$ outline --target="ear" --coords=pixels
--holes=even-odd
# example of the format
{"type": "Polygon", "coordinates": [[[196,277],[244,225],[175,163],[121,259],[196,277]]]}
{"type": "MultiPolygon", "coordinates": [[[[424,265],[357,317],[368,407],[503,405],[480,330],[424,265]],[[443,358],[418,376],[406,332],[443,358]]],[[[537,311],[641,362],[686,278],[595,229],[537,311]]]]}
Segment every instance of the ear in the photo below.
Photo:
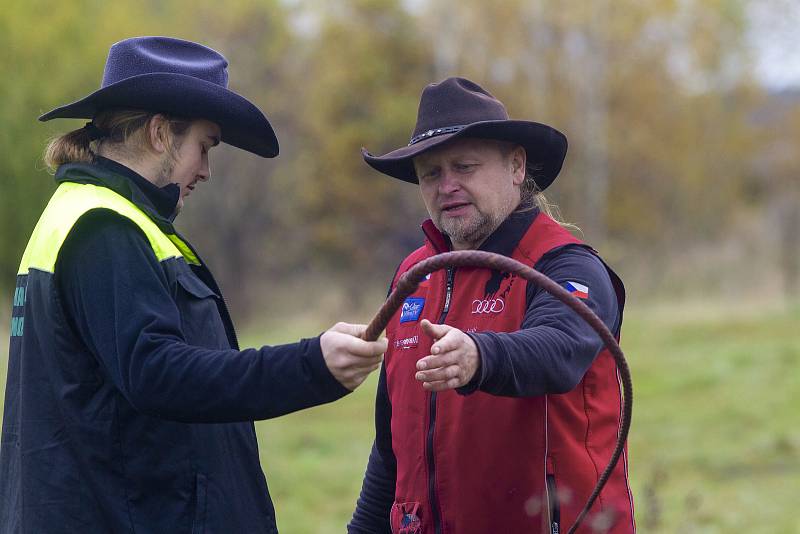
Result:
{"type": "Polygon", "coordinates": [[[147,127],[147,137],[151,149],[160,155],[168,152],[170,146],[168,136],[170,135],[169,124],[166,118],[160,114],[156,114],[149,120],[147,127]]]}
{"type": "Polygon", "coordinates": [[[527,155],[525,150],[522,146],[518,145],[512,149],[510,156],[510,161],[514,185],[521,185],[525,179],[526,169],[526,157],[527,155]]]}

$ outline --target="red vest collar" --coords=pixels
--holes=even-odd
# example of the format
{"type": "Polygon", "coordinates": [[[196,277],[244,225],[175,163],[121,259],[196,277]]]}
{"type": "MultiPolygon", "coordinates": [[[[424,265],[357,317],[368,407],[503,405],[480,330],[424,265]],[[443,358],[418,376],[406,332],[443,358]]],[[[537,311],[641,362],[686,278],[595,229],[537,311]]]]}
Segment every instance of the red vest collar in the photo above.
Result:
{"type": "MultiPolygon", "coordinates": [[[[514,212],[507,217],[500,225],[485,241],[478,250],[497,253],[506,256],[511,256],[513,252],[518,246],[523,237],[539,214],[539,209],[531,209],[526,211],[514,212]]],[[[452,248],[451,243],[448,237],[441,232],[434,224],[431,219],[426,219],[421,226],[423,232],[434,253],[449,252],[452,248]]]]}

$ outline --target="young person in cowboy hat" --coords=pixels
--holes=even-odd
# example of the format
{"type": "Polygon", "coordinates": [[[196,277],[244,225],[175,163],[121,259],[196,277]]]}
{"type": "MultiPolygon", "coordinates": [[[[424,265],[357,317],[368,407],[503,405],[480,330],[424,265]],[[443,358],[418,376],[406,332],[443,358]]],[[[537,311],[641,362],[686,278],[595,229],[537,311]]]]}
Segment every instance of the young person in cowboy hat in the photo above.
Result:
{"type": "Polygon", "coordinates": [[[41,121],[60,117],[91,118],[87,126],[51,142],[45,160],[56,168],[58,187],[31,236],[17,277],[0,456],[0,533],[111,532],[190,533],[277,532],[274,512],[259,461],[253,422],[336,400],[356,388],[379,363],[386,340],[368,343],[358,338],[364,326],[340,323],[318,337],[287,345],[240,350],[230,316],[217,284],[193,247],[174,230],[173,219],[198,183],[209,179],[208,151],[222,141],[267,158],[278,155],[278,142],[266,117],[250,101],[227,89],[227,60],[215,51],[195,43],[165,37],[141,37],[121,41],[111,47],[101,88],[87,97],[41,116],[41,121]]]}
{"type": "MultiPolygon", "coordinates": [[[[376,407],[376,437],[356,509],[349,527],[350,533],[457,534],[560,532],[572,525],[612,454],[618,432],[621,396],[614,362],[597,335],[577,315],[547,293],[521,279],[485,269],[464,269],[433,272],[387,326],[389,345],[380,377],[376,407]]],[[[392,285],[414,264],[434,254],[450,250],[480,249],[510,256],[543,272],[582,299],[618,335],[621,327],[624,290],[620,280],[594,252],[548,216],[541,193],[558,176],[568,147],[565,136],[548,125],[509,119],[503,104],[475,83],[460,77],[427,86],[422,93],[416,127],[409,145],[379,157],[364,151],[365,162],[386,175],[418,185],[431,219],[421,225],[426,242],[401,263],[392,285]]],[[[618,465],[581,532],[629,533],[635,529],[624,458],[618,465]]]]}

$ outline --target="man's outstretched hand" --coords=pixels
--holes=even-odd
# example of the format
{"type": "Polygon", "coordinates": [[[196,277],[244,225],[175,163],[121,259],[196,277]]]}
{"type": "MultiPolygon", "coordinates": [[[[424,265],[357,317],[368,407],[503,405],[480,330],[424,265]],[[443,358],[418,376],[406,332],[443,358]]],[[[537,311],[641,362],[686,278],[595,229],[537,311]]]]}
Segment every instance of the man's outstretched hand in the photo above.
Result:
{"type": "Polygon", "coordinates": [[[424,334],[432,337],[435,341],[431,348],[431,354],[417,361],[415,378],[423,383],[425,389],[431,391],[440,391],[462,387],[470,382],[478,370],[480,363],[480,357],[477,347],[472,339],[462,331],[454,327],[442,324],[434,324],[424,318],[420,324],[424,334]]]}

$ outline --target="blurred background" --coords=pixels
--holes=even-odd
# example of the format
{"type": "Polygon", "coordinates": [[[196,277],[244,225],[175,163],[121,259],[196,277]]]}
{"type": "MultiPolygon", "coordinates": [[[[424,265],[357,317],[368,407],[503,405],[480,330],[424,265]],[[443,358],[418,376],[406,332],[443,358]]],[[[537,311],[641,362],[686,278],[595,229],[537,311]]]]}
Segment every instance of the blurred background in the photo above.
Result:
{"type": "MultiPolygon", "coordinates": [[[[5,0],[0,18],[0,262],[0,332],[7,338],[14,275],[27,239],[55,185],[40,158],[48,137],[82,126],[84,121],[36,122],[42,112],[80,98],[99,87],[108,46],[134,35],[168,35],[202,42],[222,52],[229,60],[230,87],[261,106],[279,134],[282,155],[267,161],[223,145],[212,152],[212,180],[194,193],[177,223],[218,277],[244,340],[251,345],[273,344],[316,335],[336,321],[369,322],[400,259],[420,244],[424,208],[415,187],[375,173],[361,160],[360,147],[381,154],[408,143],[423,86],[455,74],[474,79],[506,104],[511,117],[545,122],[565,132],[571,144],[565,167],[548,196],[625,280],[629,297],[621,341],[634,373],[635,404],[630,464],[640,532],[800,532],[800,518],[793,512],[800,493],[800,433],[795,405],[800,394],[800,3],[793,0],[503,0],[443,0],[75,1],[5,0]]],[[[357,496],[372,437],[374,378],[342,402],[258,425],[263,465],[275,498],[281,532],[343,532],[357,496]]],[[[4,385],[8,343],[0,345],[0,386],[4,385]]]]}

